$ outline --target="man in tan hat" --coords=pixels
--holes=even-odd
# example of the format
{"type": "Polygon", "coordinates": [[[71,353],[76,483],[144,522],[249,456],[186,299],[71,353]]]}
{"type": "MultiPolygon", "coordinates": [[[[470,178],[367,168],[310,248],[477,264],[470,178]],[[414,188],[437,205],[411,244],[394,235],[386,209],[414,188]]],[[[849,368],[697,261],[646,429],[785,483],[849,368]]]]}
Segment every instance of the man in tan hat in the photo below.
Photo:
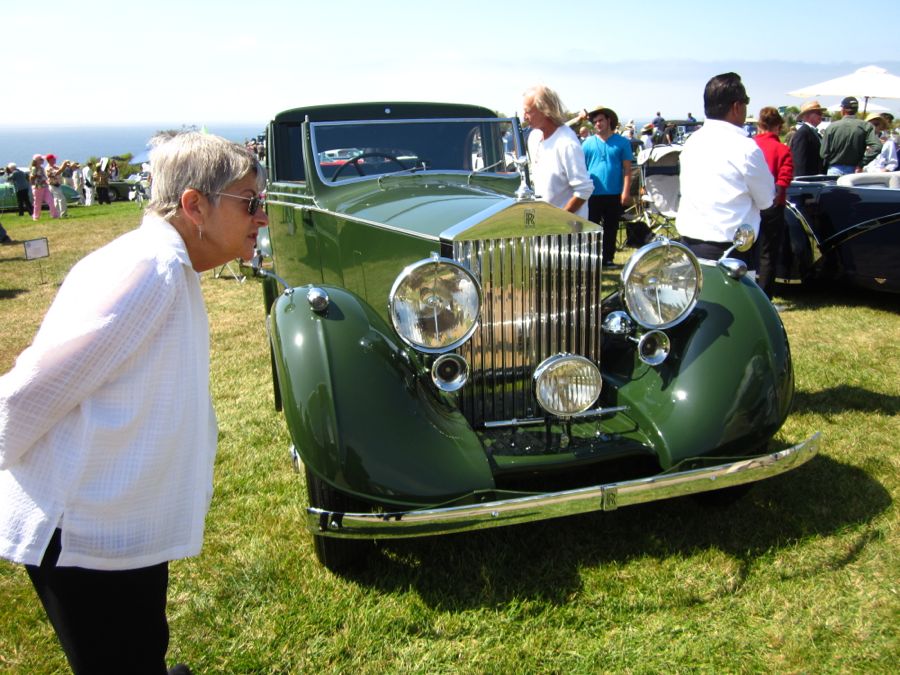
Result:
{"type": "Polygon", "coordinates": [[[790,148],[792,156],[795,176],[807,176],[824,174],[825,168],[820,154],[821,144],[821,137],[817,128],[821,122],[826,109],[816,100],[805,102],[801,107],[798,117],[800,121],[790,141],[790,148]]]}

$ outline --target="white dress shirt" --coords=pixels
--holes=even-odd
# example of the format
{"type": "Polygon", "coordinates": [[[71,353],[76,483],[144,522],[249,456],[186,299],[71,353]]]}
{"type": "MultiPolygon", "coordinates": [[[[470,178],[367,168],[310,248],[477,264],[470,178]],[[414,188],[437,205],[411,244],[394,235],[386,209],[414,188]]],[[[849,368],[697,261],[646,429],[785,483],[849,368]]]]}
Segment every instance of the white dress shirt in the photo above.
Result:
{"type": "Polygon", "coordinates": [[[761,210],[772,206],[775,193],[774,180],[762,152],[755,142],[747,136],[742,128],[720,120],[708,119],[701,128],[689,137],[680,156],[680,180],[681,196],[675,226],[682,236],[710,242],[731,242],[738,225],[750,224],[758,236],[761,210]]]}
{"type": "Polygon", "coordinates": [[[209,392],[209,325],[199,282],[180,235],[167,221],[147,214],[142,225],[81,260],[70,271],[30,347],[21,353],[13,369],[0,378],[0,555],[15,562],[38,565],[55,528],[63,529],[60,565],[112,570],[138,568],[199,553],[205,518],[210,502],[217,429],[209,392]]]}
{"type": "MultiPolygon", "coordinates": [[[[574,195],[587,201],[593,192],[594,186],[587,172],[583,148],[575,133],[566,125],[557,128],[548,139],[544,139],[542,132],[537,129],[531,130],[527,141],[530,163],[531,177],[537,197],[563,209],[574,195]]],[[[588,216],[588,206],[585,202],[575,214],[584,218],[588,216]]]]}

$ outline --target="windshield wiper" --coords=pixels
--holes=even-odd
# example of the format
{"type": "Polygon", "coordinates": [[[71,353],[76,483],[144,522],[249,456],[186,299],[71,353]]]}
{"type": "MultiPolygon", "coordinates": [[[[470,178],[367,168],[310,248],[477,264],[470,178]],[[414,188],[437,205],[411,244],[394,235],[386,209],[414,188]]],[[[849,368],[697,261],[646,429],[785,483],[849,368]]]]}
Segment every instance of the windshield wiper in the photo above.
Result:
{"type": "Polygon", "coordinates": [[[504,163],[506,159],[502,159],[488,166],[483,167],[479,169],[476,169],[471,172],[472,175],[488,171],[504,163]]]}
{"type": "Polygon", "coordinates": [[[378,182],[380,188],[382,179],[390,177],[398,176],[402,174],[413,174],[419,171],[424,171],[428,170],[426,160],[422,160],[419,164],[416,164],[411,167],[387,173],[379,174],[378,182]]]}

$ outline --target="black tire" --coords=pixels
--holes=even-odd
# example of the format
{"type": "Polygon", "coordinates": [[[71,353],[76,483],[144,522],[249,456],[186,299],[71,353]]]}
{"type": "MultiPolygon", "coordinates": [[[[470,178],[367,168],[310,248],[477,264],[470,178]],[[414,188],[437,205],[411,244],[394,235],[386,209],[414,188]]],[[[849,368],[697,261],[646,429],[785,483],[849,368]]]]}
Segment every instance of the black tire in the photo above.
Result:
{"type": "Polygon", "coordinates": [[[114,202],[119,201],[120,197],[116,189],[109,187],[108,190],[108,195],[110,203],[114,202]]]}
{"type": "Polygon", "coordinates": [[[755,483],[747,483],[739,485],[696,494],[692,496],[700,505],[706,508],[719,509],[729,507],[744,497],[752,488],[755,483]]]}
{"type": "MultiPolygon", "coordinates": [[[[359,567],[364,563],[374,548],[373,540],[351,539],[344,539],[314,535],[313,538],[316,556],[320,563],[331,571],[339,573],[359,567]]],[[[305,466],[308,497],[310,505],[322,509],[341,512],[362,512],[371,510],[366,504],[337,490],[319,478],[305,466]]]]}

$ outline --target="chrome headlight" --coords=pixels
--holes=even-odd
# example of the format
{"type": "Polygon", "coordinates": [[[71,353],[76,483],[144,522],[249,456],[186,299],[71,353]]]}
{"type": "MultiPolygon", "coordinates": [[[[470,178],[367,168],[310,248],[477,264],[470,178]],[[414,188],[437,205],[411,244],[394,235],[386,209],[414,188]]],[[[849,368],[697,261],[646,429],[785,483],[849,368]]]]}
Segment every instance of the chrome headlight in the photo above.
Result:
{"type": "Polygon", "coordinates": [[[450,259],[434,257],[414,263],[405,268],[394,282],[389,299],[389,311],[393,326],[402,340],[417,350],[427,353],[439,353],[454,350],[470,338],[476,327],[481,307],[481,289],[477,280],[471,272],[450,259]]]}
{"type": "Polygon", "coordinates": [[[591,361],[583,356],[567,354],[558,354],[548,358],[537,367],[534,376],[536,398],[542,408],[551,414],[562,417],[568,417],[586,411],[599,397],[602,384],[601,374],[597,366],[591,361]]]}
{"type": "Polygon", "coordinates": [[[702,277],[700,266],[694,254],[682,244],[662,239],[644,246],[632,256],[622,273],[623,299],[630,314],[643,328],[664,329],[675,325],[683,320],[695,306],[701,289],[702,277]]]}

